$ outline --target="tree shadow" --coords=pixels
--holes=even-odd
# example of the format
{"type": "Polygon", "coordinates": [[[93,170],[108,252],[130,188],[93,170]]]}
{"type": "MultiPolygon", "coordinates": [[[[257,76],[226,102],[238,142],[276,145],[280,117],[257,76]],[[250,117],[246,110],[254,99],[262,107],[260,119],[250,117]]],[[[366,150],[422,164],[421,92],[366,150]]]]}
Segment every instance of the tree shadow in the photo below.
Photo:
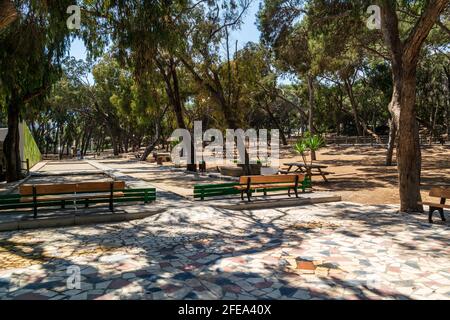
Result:
{"type": "MultiPolygon", "coordinates": [[[[320,236],[320,231],[289,228],[283,220],[293,209],[278,209],[265,212],[248,210],[239,212],[215,208],[214,213],[216,218],[213,222],[207,212],[211,208],[191,202],[181,200],[173,210],[169,207],[166,212],[144,220],[125,223],[51,230],[43,233],[54,235],[49,239],[51,246],[63,249],[69,243],[74,252],[62,258],[56,255],[45,261],[38,261],[47,277],[22,286],[7,294],[11,296],[19,292],[18,298],[34,297],[20,294],[19,290],[47,289],[56,291],[65,286],[67,277],[64,273],[69,265],[79,265],[82,271],[82,289],[79,293],[86,293],[86,299],[109,298],[116,292],[121,298],[158,299],[219,299],[233,297],[237,299],[253,298],[258,299],[300,299],[304,298],[329,299],[343,298],[341,295],[298,283],[293,285],[291,279],[301,280],[301,275],[284,269],[279,258],[272,258],[272,254],[283,252],[283,248],[291,246],[301,247],[306,237],[320,236]],[[132,285],[139,287],[136,292],[125,291],[132,285]],[[274,283],[280,284],[275,290],[268,289],[274,283]],[[135,261],[133,257],[141,260],[135,261]]],[[[338,212],[336,219],[343,218],[362,222],[366,234],[375,237],[381,235],[393,237],[396,244],[408,250],[419,249],[395,239],[395,233],[383,228],[400,222],[398,217],[375,212],[372,220],[362,216],[361,206],[347,204],[337,204],[338,212]]],[[[11,240],[4,249],[24,257],[45,255],[44,248],[47,244],[37,237],[27,244],[11,240]],[[24,251],[19,249],[24,245],[28,248],[24,251]]],[[[364,292],[364,283],[357,285],[340,278],[321,279],[331,287],[348,290],[361,299],[371,299],[364,292]]],[[[342,227],[332,230],[353,239],[363,235],[342,227]]],[[[447,241],[443,235],[436,234],[430,239],[424,235],[419,241],[432,241],[440,245],[447,241]]],[[[405,228],[423,228],[417,221],[406,221],[405,228]]],[[[396,299],[410,298],[394,292],[388,297],[396,299]]],[[[374,295],[382,297],[387,293],[373,291],[374,295]]],[[[14,233],[0,235],[6,239],[14,233]]],[[[379,210],[391,210],[388,205],[379,210]]],[[[23,235],[34,235],[30,232],[23,235]]]]}

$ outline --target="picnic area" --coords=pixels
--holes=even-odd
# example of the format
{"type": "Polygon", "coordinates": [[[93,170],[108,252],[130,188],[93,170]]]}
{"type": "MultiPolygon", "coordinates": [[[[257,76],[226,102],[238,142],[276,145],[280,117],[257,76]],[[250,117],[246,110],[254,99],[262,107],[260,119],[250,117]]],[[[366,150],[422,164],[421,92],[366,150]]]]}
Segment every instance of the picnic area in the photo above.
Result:
{"type": "MultiPolygon", "coordinates": [[[[245,300],[391,300],[450,300],[450,0],[420,1],[378,1],[373,4],[351,1],[277,0],[201,1],[62,1],[0,0],[0,300],[184,300],[222,300],[238,305],[245,300]]],[[[174,313],[170,306],[163,309],[169,317],[174,313]]],[[[294,312],[305,309],[296,304],[294,312]]]]}

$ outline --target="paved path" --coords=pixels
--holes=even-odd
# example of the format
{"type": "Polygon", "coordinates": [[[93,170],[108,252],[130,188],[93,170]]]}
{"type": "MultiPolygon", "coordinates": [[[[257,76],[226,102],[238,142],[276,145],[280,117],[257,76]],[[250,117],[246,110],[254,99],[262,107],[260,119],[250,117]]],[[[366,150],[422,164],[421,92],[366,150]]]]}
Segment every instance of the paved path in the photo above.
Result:
{"type": "MultiPolygon", "coordinates": [[[[429,225],[426,215],[400,215],[394,206],[371,206],[348,203],[326,204],[294,208],[272,209],[253,211],[231,211],[212,207],[209,203],[192,202],[169,192],[159,192],[159,201],[154,205],[166,208],[163,213],[142,220],[115,224],[20,232],[0,233],[0,299],[450,299],[450,223],[429,225]],[[80,288],[71,288],[73,278],[68,277],[80,268],[80,288]]],[[[126,166],[111,173],[133,186],[149,185],[132,174],[126,166]]]]}
{"type": "Polygon", "coordinates": [[[216,209],[180,199],[176,208],[169,208],[166,212],[143,220],[117,224],[0,234],[0,298],[5,299],[330,299],[450,299],[450,266],[449,225],[428,225],[425,216],[409,216],[397,214],[394,207],[371,207],[346,203],[316,205],[303,208],[238,212],[216,209]],[[68,269],[71,265],[81,269],[81,289],[67,288],[68,269]]]}

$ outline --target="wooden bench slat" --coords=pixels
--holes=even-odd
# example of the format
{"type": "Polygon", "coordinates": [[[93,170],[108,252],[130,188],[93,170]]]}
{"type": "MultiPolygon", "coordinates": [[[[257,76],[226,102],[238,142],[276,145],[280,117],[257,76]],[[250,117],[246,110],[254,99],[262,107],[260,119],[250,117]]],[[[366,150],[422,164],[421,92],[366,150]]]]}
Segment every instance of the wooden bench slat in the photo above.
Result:
{"type": "MultiPolygon", "coordinates": [[[[96,191],[101,192],[109,191],[111,187],[111,182],[85,182],[87,183],[69,184],[56,184],[52,185],[48,184],[44,185],[35,185],[37,195],[58,194],[81,192],[92,192],[96,191]]],[[[24,196],[33,195],[33,185],[21,185],[20,188],[20,195],[24,196]]],[[[114,190],[121,190],[125,189],[125,182],[121,181],[116,181],[113,186],[114,190]]]]}
{"type": "MultiPolygon", "coordinates": [[[[55,185],[57,184],[53,185],[35,185],[37,194],[53,194],[74,193],[76,190],[76,184],[61,184],[55,185]]],[[[33,185],[22,185],[19,189],[20,195],[25,196],[33,195],[33,185]]]]}
{"type": "MultiPolygon", "coordinates": [[[[111,187],[111,182],[95,182],[93,183],[85,183],[77,184],[76,192],[86,192],[105,191],[109,191],[111,187]]],[[[116,190],[121,190],[125,189],[125,182],[121,181],[116,181],[115,183],[114,181],[113,189],[116,190]]]]}
{"type": "Polygon", "coordinates": [[[419,202],[419,204],[425,205],[437,208],[449,208],[450,210],[450,204],[444,204],[428,202],[419,202]]]}
{"type": "MultiPolygon", "coordinates": [[[[251,184],[251,188],[254,189],[263,189],[282,188],[295,187],[295,184],[291,184],[293,183],[289,184],[251,184]]],[[[247,188],[247,186],[241,185],[240,186],[236,186],[233,188],[240,190],[246,190],[247,188]]]]}
{"type": "Polygon", "coordinates": [[[242,176],[240,179],[239,183],[242,184],[246,184],[248,183],[248,179],[250,179],[251,183],[251,184],[274,183],[280,183],[295,182],[296,177],[298,176],[299,181],[303,181],[305,177],[304,175],[300,174],[298,175],[290,175],[258,176],[242,176]]]}
{"type": "MultiPolygon", "coordinates": [[[[93,199],[106,198],[110,198],[110,193],[106,193],[102,194],[88,194],[84,195],[74,194],[70,196],[66,195],[62,195],[60,196],[56,195],[40,196],[37,197],[37,201],[65,201],[63,200],[70,201],[74,200],[93,199]]],[[[20,201],[25,203],[29,202],[33,202],[33,198],[31,197],[24,197],[26,198],[21,198],[21,200],[20,201]]],[[[121,192],[114,192],[113,197],[123,197],[125,193],[121,192]]]]}
{"type": "Polygon", "coordinates": [[[267,190],[273,190],[286,188],[286,190],[294,189],[297,198],[298,196],[298,189],[305,189],[305,183],[304,185],[305,178],[305,174],[294,174],[290,175],[284,175],[262,176],[245,176],[241,177],[239,182],[240,186],[233,187],[241,191],[241,195],[243,199],[243,192],[247,193],[248,201],[251,201],[251,195],[254,190],[260,189],[264,190],[265,195],[267,190]]]}

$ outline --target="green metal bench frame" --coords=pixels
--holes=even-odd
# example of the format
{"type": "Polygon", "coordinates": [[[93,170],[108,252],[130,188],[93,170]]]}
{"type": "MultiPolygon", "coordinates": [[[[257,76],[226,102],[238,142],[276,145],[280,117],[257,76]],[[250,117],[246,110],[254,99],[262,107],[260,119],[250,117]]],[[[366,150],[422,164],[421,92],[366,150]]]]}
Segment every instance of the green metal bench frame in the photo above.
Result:
{"type": "MultiPolygon", "coordinates": [[[[199,199],[202,201],[208,198],[224,196],[233,195],[240,195],[241,191],[233,187],[241,185],[237,182],[235,183],[213,184],[199,184],[194,186],[194,199],[199,199]]],[[[304,192],[308,189],[312,189],[312,183],[310,178],[306,177],[301,186],[302,191],[304,192]]],[[[270,191],[274,192],[279,191],[285,191],[289,189],[288,187],[279,187],[281,188],[261,189],[257,189],[267,193],[270,191]]],[[[256,190],[252,190],[252,192],[256,192],[256,190]]]]}
{"type": "Polygon", "coordinates": [[[42,208],[59,207],[64,208],[68,205],[78,206],[79,205],[83,205],[87,208],[92,204],[109,204],[109,210],[114,211],[114,203],[143,202],[146,204],[156,200],[156,188],[141,188],[139,189],[125,189],[119,190],[115,189],[114,192],[122,192],[124,196],[116,197],[112,195],[93,199],[82,199],[84,195],[88,196],[94,194],[105,191],[77,192],[76,195],[76,199],[46,200],[37,200],[36,197],[43,196],[70,196],[75,194],[72,193],[35,194],[32,202],[21,202],[21,198],[29,198],[29,196],[22,196],[19,194],[0,195],[0,211],[7,210],[29,209],[33,209],[34,218],[37,217],[38,208],[42,208]]]}

